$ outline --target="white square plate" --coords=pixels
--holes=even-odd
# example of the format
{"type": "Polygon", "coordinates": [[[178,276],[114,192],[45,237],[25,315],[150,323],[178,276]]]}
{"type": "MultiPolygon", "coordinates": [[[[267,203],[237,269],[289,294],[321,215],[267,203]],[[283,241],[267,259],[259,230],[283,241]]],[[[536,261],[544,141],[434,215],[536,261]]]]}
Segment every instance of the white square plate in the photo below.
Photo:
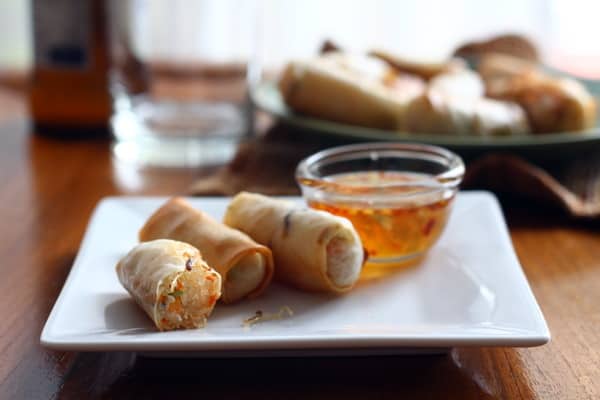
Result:
{"type": "MultiPolygon", "coordinates": [[[[233,305],[218,304],[204,329],[157,333],[151,322],[120,285],[113,266],[136,244],[138,230],[149,216],[166,198],[116,197],[103,199],[96,208],[69,276],[41,334],[41,344],[55,349],[93,351],[124,350],[200,356],[382,354],[409,352],[421,349],[441,349],[456,346],[532,346],[546,344],[550,335],[543,316],[531,291],[512,247],[505,223],[496,199],[487,192],[459,193],[445,232],[420,266],[399,270],[380,279],[363,280],[349,293],[339,296],[305,293],[273,283],[261,298],[233,305]],[[294,310],[294,316],[243,327],[242,322],[257,311],[276,312],[284,305],[294,310]]],[[[193,205],[221,220],[229,198],[191,198],[193,205]]]]}

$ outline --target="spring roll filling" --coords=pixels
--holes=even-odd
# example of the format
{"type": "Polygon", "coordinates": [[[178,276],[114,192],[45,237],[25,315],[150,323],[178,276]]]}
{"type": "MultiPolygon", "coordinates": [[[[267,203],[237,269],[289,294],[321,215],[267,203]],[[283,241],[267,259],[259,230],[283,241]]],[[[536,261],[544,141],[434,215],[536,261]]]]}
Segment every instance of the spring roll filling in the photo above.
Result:
{"type": "Polygon", "coordinates": [[[206,324],[206,319],[219,297],[215,294],[206,299],[206,285],[212,286],[213,282],[219,284],[221,279],[214,273],[206,275],[200,271],[184,271],[170,274],[161,280],[157,288],[157,300],[154,311],[154,318],[160,330],[199,328],[206,324]],[[205,280],[210,282],[201,282],[205,280]]]}
{"type": "Polygon", "coordinates": [[[329,279],[337,286],[343,287],[351,285],[357,280],[361,270],[363,258],[363,251],[361,246],[357,246],[355,240],[341,235],[335,235],[328,243],[326,247],[326,269],[329,279]]]}

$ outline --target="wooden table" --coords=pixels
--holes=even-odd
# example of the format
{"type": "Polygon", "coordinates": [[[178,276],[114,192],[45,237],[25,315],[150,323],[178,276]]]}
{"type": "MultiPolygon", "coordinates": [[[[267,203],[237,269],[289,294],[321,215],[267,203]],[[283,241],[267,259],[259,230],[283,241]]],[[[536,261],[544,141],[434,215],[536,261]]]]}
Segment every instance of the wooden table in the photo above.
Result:
{"type": "Polygon", "coordinates": [[[69,271],[93,208],[103,196],[122,194],[168,195],[185,193],[191,182],[210,171],[174,172],[159,171],[140,172],[111,160],[108,141],[62,142],[32,136],[23,118],[5,118],[0,125],[0,311],[0,398],[31,399],[56,398],[182,398],[188,395],[205,398],[389,398],[519,398],[600,399],[600,237],[598,224],[574,223],[545,210],[533,210],[513,204],[506,211],[512,238],[523,267],[550,326],[553,341],[544,347],[524,349],[500,348],[458,348],[443,356],[342,358],[194,360],[156,360],[138,357],[131,353],[78,353],[46,350],[39,345],[40,332],[69,271]]]}

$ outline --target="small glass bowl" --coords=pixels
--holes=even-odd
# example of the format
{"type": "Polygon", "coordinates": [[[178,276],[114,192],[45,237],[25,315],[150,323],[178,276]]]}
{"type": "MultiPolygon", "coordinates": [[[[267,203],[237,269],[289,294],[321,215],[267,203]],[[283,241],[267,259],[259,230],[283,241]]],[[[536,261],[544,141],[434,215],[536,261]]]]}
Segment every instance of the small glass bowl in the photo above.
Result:
{"type": "Polygon", "coordinates": [[[301,161],[296,170],[296,179],[309,206],[348,218],[353,224],[362,240],[370,264],[403,264],[424,255],[437,240],[444,228],[457,190],[464,174],[464,164],[460,157],[448,150],[439,147],[419,144],[397,143],[366,143],[332,148],[317,153],[301,161]]]}

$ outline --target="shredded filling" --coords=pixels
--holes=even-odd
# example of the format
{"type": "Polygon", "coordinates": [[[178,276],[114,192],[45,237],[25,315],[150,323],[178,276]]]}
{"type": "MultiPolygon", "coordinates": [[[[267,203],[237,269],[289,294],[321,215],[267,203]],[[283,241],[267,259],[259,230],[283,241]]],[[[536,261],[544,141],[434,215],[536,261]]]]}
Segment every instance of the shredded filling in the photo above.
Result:
{"type": "Polygon", "coordinates": [[[160,330],[186,329],[203,327],[219,296],[218,290],[211,292],[219,278],[214,273],[204,274],[193,271],[184,271],[170,276],[165,279],[165,283],[160,285],[156,309],[157,323],[160,330]]]}
{"type": "Polygon", "coordinates": [[[326,248],[327,264],[327,275],[336,286],[342,287],[352,285],[358,278],[361,268],[364,255],[362,247],[357,245],[352,241],[339,236],[336,236],[329,241],[326,248]]]}

